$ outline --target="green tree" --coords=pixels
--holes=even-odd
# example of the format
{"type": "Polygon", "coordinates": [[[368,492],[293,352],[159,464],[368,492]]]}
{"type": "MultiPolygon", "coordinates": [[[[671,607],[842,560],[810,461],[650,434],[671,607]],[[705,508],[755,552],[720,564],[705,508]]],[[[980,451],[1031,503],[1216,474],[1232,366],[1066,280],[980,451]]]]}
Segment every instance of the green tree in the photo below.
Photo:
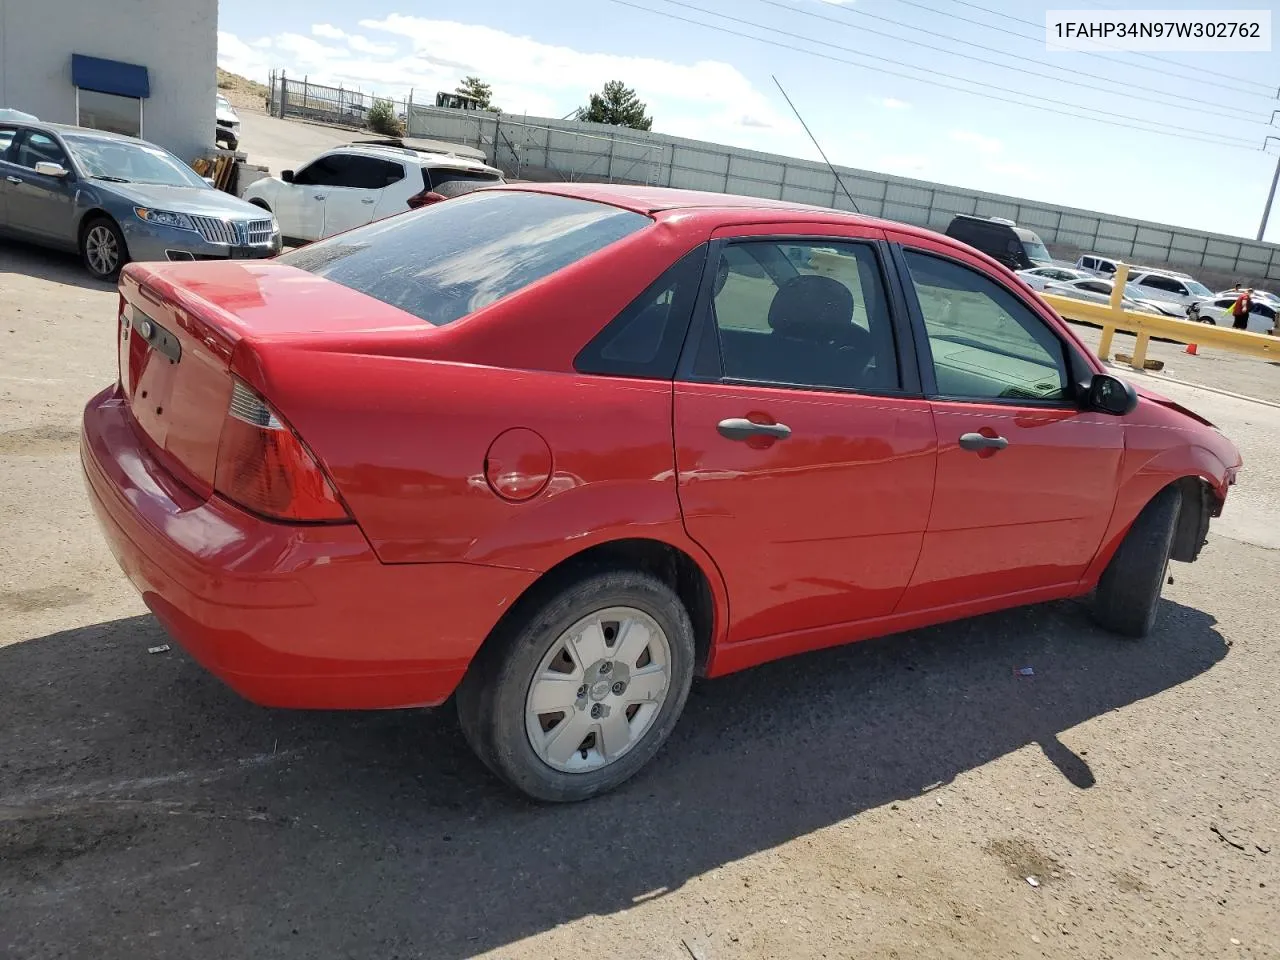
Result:
{"type": "Polygon", "coordinates": [[[638,130],[649,131],[652,127],[652,118],[647,115],[647,105],[639,100],[635,91],[620,81],[610,81],[605,84],[600,94],[591,93],[588,105],[578,110],[576,120],[629,127],[638,130]]]}
{"type": "Polygon", "coordinates": [[[467,76],[459,86],[455,88],[455,92],[462,95],[473,97],[478,101],[480,108],[489,110],[492,106],[492,86],[476,76],[467,76]]]}
{"type": "Polygon", "coordinates": [[[404,131],[395,111],[392,101],[383,99],[376,99],[373,106],[369,110],[367,116],[367,122],[370,129],[374,132],[387,136],[397,137],[402,136],[404,131]]]}

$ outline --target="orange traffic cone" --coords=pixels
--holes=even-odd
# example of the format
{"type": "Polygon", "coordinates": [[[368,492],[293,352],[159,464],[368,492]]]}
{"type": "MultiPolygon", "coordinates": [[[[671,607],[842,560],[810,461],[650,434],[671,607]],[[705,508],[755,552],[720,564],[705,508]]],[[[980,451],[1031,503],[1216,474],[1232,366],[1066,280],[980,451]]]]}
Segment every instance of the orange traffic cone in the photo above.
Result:
{"type": "Polygon", "coordinates": [[[1194,356],[1198,356],[1198,349],[1197,344],[1193,343],[1187,345],[1185,352],[1186,354],[1194,356]]]}

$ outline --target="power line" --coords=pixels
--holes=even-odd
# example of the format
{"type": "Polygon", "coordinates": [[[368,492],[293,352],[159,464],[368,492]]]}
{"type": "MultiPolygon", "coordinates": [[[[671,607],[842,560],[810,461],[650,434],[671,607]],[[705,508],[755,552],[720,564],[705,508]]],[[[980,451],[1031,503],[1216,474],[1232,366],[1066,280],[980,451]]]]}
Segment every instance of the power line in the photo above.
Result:
{"type": "MultiPolygon", "coordinates": [[[[843,26],[995,67],[1099,92],[1122,95],[1125,100],[1140,100],[1168,107],[1176,107],[1193,112],[1203,113],[1229,120],[1249,121],[1255,118],[1266,118],[1264,114],[1255,113],[1244,116],[1224,116],[1223,111],[1247,112],[1241,108],[1191,97],[1179,97],[1180,100],[1203,104],[1214,109],[1192,107],[1127,92],[1119,92],[1113,89],[1010,65],[993,63],[988,59],[862,26],[857,26],[843,19],[796,7],[778,0],[758,0],[758,2],[797,14],[843,26]]],[[[893,19],[847,7],[838,7],[842,12],[852,15],[864,16],[894,24],[917,33],[922,33],[1018,60],[1068,72],[1070,68],[1056,67],[1028,57],[1006,53],[996,48],[903,23],[893,19]]],[[[1164,94],[1162,90],[1133,84],[1125,84],[1128,88],[1164,94]]],[[[1092,74],[1083,74],[1098,79],[1105,79],[1092,74]]],[[[1266,123],[1265,119],[1258,119],[1253,122],[1266,123]]]]}
{"type": "MultiPolygon", "coordinates": [[[[914,0],[897,0],[899,2],[942,16],[951,18],[1024,39],[1043,41],[1043,36],[1034,36],[938,9],[914,0]]],[[[1199,82],[1206,86],[1215,86],[1238,93],[1274,100],[1275,96],[1269,92],[1265,94],[1201,78],[1199,82]]],[[[998,16],[1035,26],[1043,26],[962,0],[951,1],[998,16]]],[[[1143,69],[1185,80],[1185,71],[1165,70],[1150,66],[1140,66],[1129,64],[1137,69],[1143,69]]],[[[1110,63],[1116,62],[1106,55],[1097,52],[1079,51],[1082,55],[1104,60],[1110,63]]],[[[1149,55],[1133,53],[1158,62],[1167,62],[1149,55]]],[[[1260,87],[1267,86],[1256,81],[1242,80],[1241,82],[1253,84],[1260,87]]]]}
{"type": "MultiPolygon", "coordinates": [[[[1252,147],[1255,141],[1237,137],[1228,137],[1209,131],[1184,128],[1126,115],[1107,113],[1108,119],[1062,109],[1068,107],[1098,113],[1102,111],[1040,96],[1018,93],[1021,97],[1046,103],[1054,107],[1058,115],[1088,120],[1126,129],[1221,145],[1235,145],[1252,147]],[[1148,125],[1136,128],[1119,120],[1148,125]]],[[[677,0],[661,0],[670,4],[821,46],[832,47],[865,59],[897,65],[1003,93],[1007,92],[1003,87],[958,77],[928,68],[902,64],[898,61],[870,54],[722,14],[714,13],[677,0]]],[[[614,3],[666,18],[843,64],[859,67],[867,65],[829,54],[691,19],[672,13],[643,6],[627,0],[609,0],[614,3]]],[[[1037,109],[1036,105],[1004,96],[982,93],[939,81],[924,78],[877,66],[877,72],[968,94],[982,96],[985,100],[1001,102],[1037,109]]]]}

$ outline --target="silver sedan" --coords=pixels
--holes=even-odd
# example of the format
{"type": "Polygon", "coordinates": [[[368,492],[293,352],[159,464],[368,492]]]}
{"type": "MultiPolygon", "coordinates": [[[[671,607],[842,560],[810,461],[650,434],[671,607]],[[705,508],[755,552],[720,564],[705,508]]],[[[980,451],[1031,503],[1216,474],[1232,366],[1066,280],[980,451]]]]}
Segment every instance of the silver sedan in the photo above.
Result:
{"type": "Polygon", "coordinates": [[[1094,274],[1084,270],[1072,267],[1062,267],[1050,265],[1020,270],[1016,274],[1033,289],[1043,291],[1048,283],[1061,283],[1094,278],[1094,274]]]}
{"type": "Polygon", "coordinates": [[[175,156],[147,141],[86,128],[22,121],[0,124],[0,233],[43,246],[78,251],[91,275],[109,281],[128,260],[195,260],[270,257],[279,251],[282,238],[274,218],[259,208],[216,189],[175,156]]]}
{"type": "MultiPolygon", "coordinates": [[[[1064,282],[1050,282],[1042,288],[1042,293],[1102,304],[1109,304],[1114,285],[1114,281],[1091,276],[1086,279],[1080,279],[1064,282]]],[[[1140,290],[1130,284],[1126,284],[1123,293],[1121,305],[1125,310],[1156,315],[1164,315],[1163,311],[1155,304],[1144,301],[1140,290]]]]}

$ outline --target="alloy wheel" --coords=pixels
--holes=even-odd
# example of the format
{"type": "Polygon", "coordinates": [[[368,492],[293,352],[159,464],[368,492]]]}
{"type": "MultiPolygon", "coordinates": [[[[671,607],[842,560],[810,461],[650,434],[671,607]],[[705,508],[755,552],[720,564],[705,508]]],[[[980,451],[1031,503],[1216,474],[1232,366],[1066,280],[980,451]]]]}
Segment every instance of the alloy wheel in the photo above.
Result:
{"type": "Polygon", "coordinates": [[[117,269],[120,258],[119,245],[113,231],[105,225],[99,224],[91,228],[86,237],[85,245],[86,257],[92,270],[100,276],[108,276],[117,269]]]}

